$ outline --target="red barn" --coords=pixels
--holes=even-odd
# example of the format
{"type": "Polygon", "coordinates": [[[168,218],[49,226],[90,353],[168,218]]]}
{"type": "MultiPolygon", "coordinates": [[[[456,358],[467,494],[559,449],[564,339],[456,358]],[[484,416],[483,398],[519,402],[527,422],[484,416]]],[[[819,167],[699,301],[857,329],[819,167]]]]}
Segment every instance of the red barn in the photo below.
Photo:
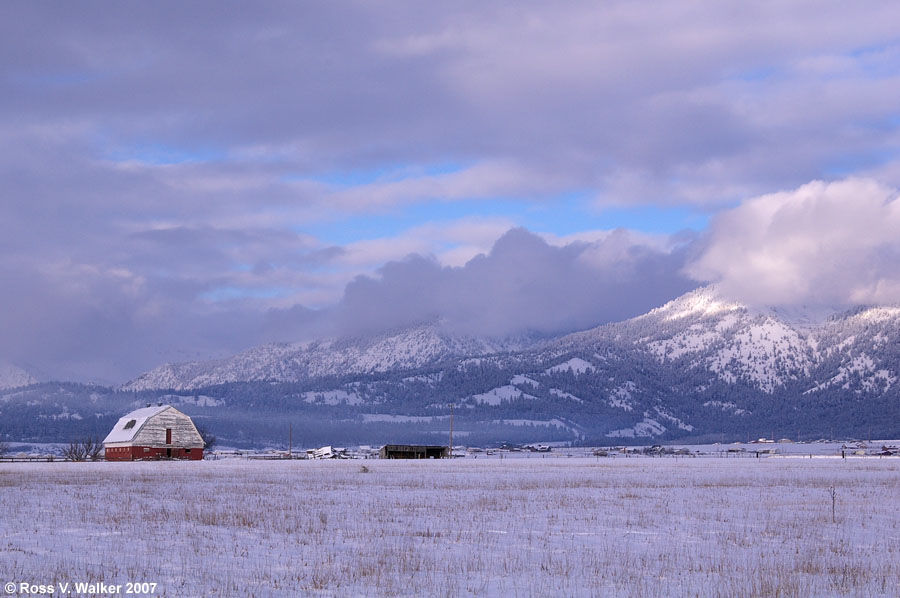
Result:
{"type": "Polygon", "coordinates": [[[159,405],[154,407],[150,406],[136,410],[119,419],[113,429],[104,440],[105,460],[112,461],[157,460],[166,458],[198,460],[202,459],[204,442],[189,416],[168,405],[159,405]]]}

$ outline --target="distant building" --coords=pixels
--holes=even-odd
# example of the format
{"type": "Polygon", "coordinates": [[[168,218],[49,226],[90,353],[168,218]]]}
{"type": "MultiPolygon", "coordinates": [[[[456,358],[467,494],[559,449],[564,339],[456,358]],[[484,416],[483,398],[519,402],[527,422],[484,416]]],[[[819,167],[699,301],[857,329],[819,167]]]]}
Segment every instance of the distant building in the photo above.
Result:
{"type": "Polygon", "coordinates": [[[168,405],[159,405],[154,407],[150,406],[136,410],[119,419],[113,429],[103,441],[106,461],[122,461],[175,459],[202,460],[204,442],[189,416],[168,405]]]}
{"type": "Polygon", "coordinates": [[[346,449],[329,446],[325,446],[312,450],[311,457],[313,459],[343,459],[347,458],[346,449]]]}
{"type": "Polygon", "coordinates": [[[445,446],[431,445],[384,445],[379,452],[380,459],[429,459],[450,458],[450,453],[449,447],[445,446]]]}

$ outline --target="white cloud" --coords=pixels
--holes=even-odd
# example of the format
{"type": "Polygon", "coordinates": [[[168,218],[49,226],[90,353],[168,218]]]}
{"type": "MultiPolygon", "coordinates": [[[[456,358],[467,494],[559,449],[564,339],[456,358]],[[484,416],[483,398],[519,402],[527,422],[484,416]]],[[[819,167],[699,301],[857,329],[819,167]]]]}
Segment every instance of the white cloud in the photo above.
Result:
{"type": "Polygon", "coordinates": [[[851,178],[833,183],[814,181],[793,191],[770,194],[746,201],[739,206],[714,218],[705,250],[687,271],[699,280],[719,282],[724,292],[749,303],[769,305],[784,304],[847,304],[900,302],[900,201],[897,190],[870,179],[851,178]]]}
{"type": "Polygon", "coordinates": [[[363,211],[433,199],[448,200],[505,197],[531,197],[545,195],[565,189],[565,181],[545,174],[540,174],[517,163],[506,161],[484,161],[449,172],[438,174],[412,174],[399,180],[378,180],[344,189],[334,190],[325,197],[330,206],[350,211],[363,211]]]}

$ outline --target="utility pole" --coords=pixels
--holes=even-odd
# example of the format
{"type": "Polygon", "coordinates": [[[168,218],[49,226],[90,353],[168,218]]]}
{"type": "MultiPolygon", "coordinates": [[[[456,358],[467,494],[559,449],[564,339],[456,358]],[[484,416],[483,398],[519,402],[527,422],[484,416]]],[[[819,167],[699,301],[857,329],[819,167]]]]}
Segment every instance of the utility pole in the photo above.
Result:
{"type": "Polygon", "coordinates": [[[449,458],[453,459],[452,458],[453,442],[453,403],[450,404],[449,431],[449,458]]]}
{"type": "Polygon", "coordinates": [[[292,459],[292,423],[289,422],[289,459],[292,459]]]}

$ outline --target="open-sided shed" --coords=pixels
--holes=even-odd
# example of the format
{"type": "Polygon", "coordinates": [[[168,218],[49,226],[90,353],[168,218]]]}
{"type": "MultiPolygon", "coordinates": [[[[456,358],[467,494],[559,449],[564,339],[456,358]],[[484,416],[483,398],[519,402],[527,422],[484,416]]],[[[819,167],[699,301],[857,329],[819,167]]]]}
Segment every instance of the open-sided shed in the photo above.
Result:
{"type": "Polygon", "coordinates": [[[398,445],[392,444],[383,446],[380,451],[380,458],[385,459],[418,459],[441,458],[446,458],[450,456],[449,447],[437,445],[398,445]]]}

